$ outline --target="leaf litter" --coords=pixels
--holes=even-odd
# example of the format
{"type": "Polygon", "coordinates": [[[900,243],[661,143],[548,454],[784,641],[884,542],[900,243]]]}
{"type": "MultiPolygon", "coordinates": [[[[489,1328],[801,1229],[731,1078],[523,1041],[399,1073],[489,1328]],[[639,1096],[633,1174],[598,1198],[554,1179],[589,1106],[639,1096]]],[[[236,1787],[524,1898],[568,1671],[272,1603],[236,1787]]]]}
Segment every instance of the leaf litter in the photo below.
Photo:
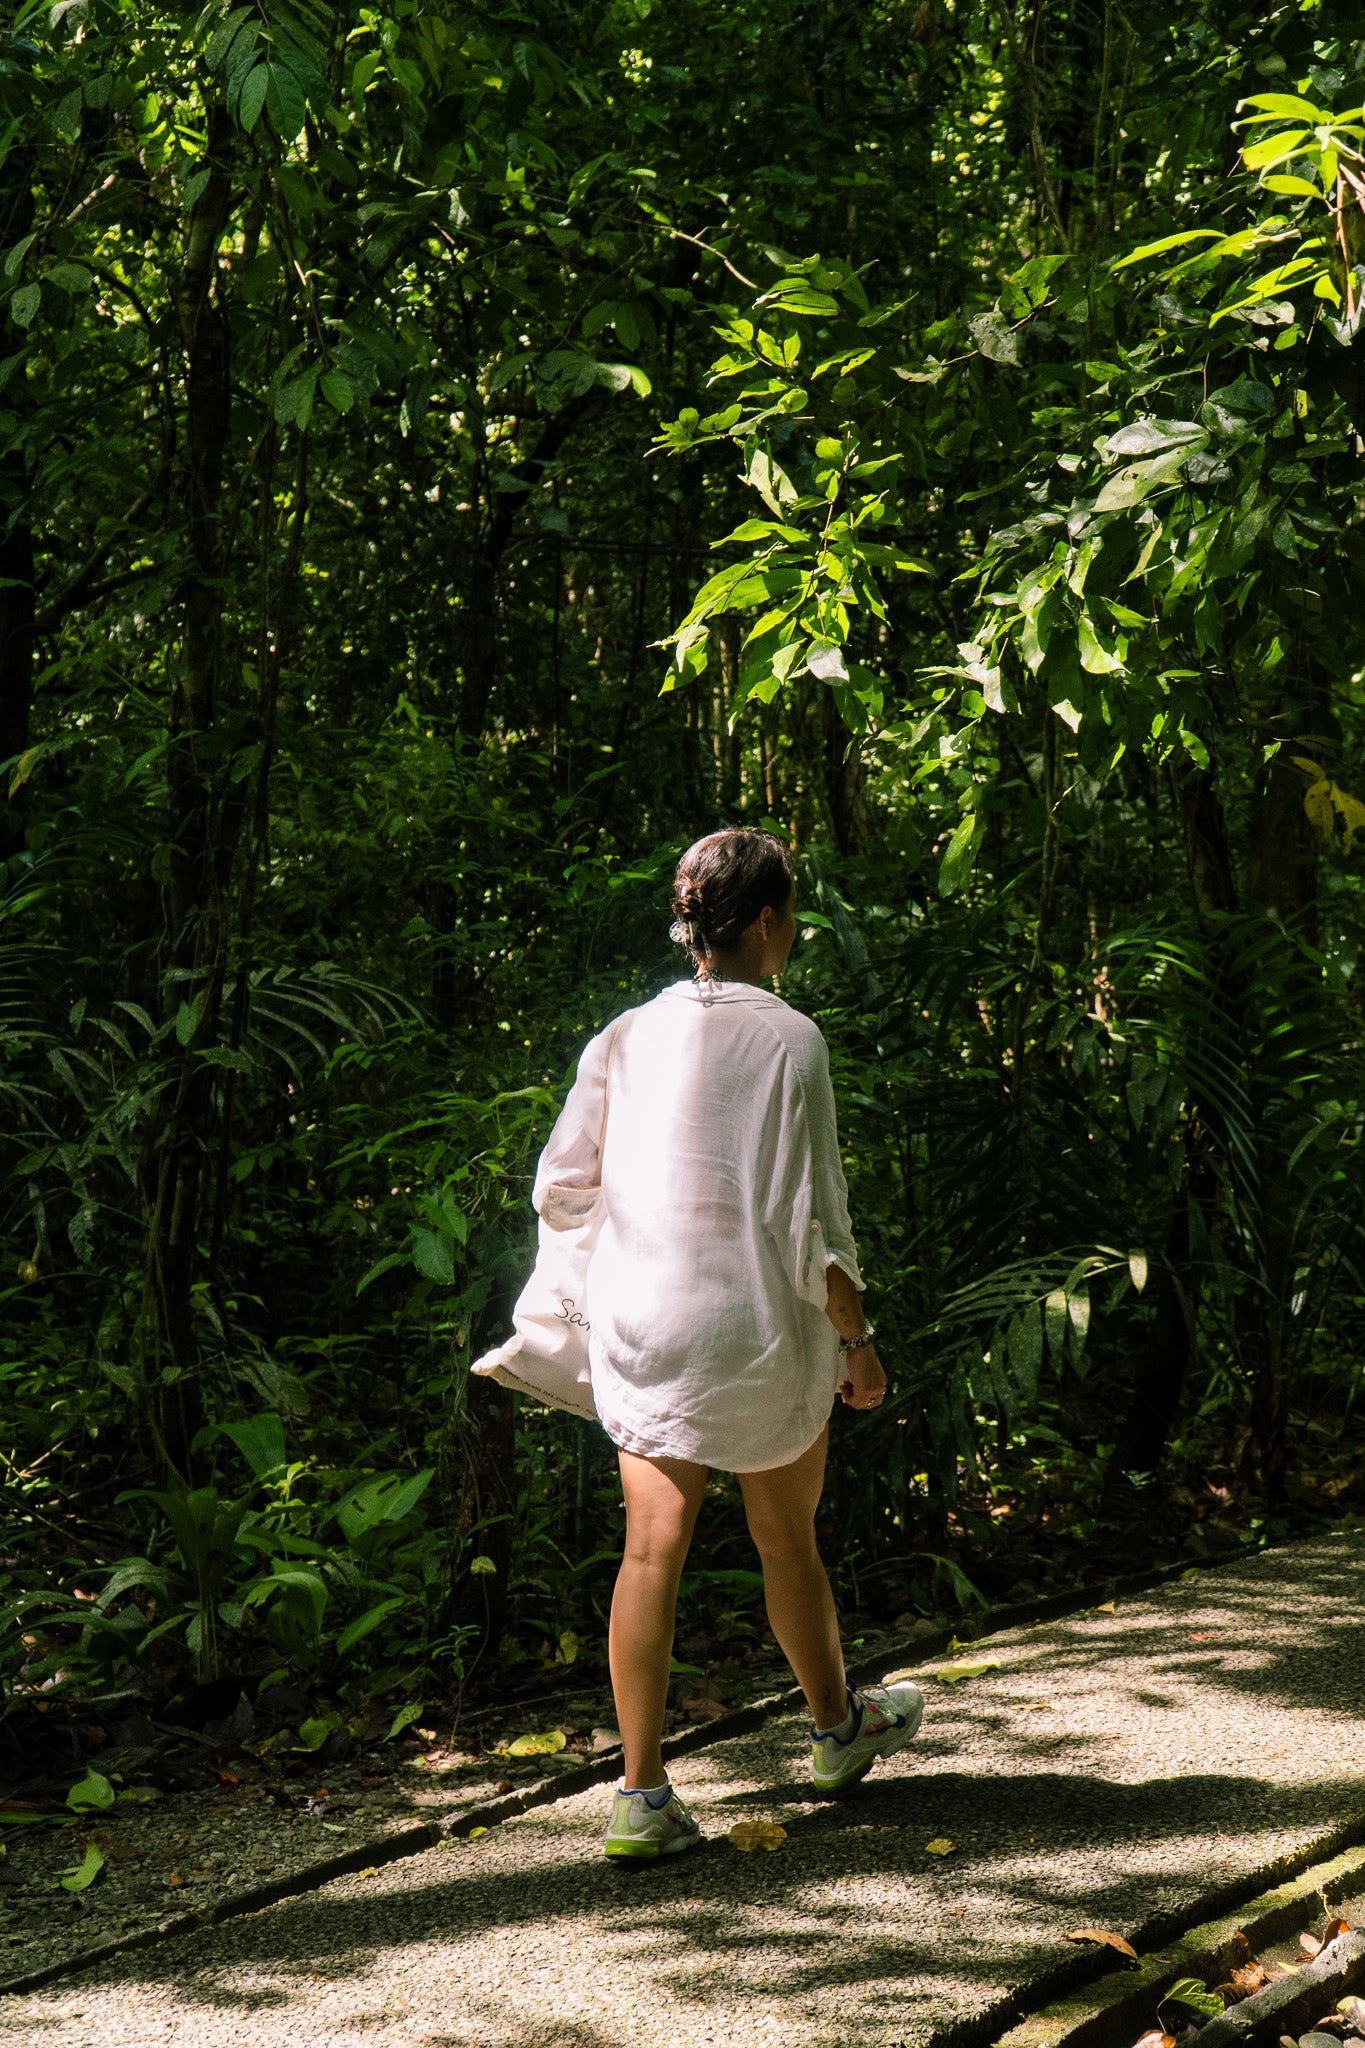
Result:
{"type": "MultiPolygon", "coordinates": [[[[1242,1953],[1221,1981],[1209,1987],[1199,1978],[1185,1978],[1175,1981],[1154,2004],[1154,2022],[1132,2043],[1132,2048],[1195,2048],[1202,2027],[1231,2007],[1244,2003],[1280,1980],[1296,1976],[1340,1935],[1352,1931],[1352,1921],[1320,1895],[1323,1916],[1317,1928],[1303,1930],[1294,1942],[1282,1950],[1283,1961],[1254,1956],[1244,1935],[1237,1938],[1242,1953]]],[[[1322,2012],[1311,2027],[1299,2035],[1281,2034],[1279,2048],[1365,2048],[1365,1998],[1352,1994],[1338,2000],[1334,2008],[1322,2012]]],[[[1067,1939],[1103,1938],[1105,1930],[1078,1930],[1067,1939]]],[[[1324,2000],[1331,1995],[1327,1987],[1323,1989],[1324,2000]]],[[[1117,1945],[1122,1937],[1109,1937],[1117,1945]]]]}

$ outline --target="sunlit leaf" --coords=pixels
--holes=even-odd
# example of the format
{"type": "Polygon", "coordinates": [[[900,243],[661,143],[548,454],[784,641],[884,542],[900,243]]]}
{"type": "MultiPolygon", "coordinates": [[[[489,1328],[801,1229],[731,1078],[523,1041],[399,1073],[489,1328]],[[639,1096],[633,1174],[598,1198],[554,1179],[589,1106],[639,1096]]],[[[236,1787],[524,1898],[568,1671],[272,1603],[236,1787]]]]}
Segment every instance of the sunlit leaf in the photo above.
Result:
{"type": "Polygon", "coordinates": [[[1063,1938],[1073,1942],[1106,1946],[1134,1961],[1138,1960],[1137,1951],[1125,1937],[1110,1930],[1087,1927],[1066,1932],[1063,1938]]]}
{"type": "Polygon", "coordinates": [[[558,1753],[566,1747],[567,1738],[562,1730],[554,1729],[546,1731],[524,1734],[505,1746],[503,1753],[512,1756],[548,1755],[558,1753]]]}
{"type": "Polygon", "coordinates": [[[728,1839],[736,1848],[747,1853],[759,1851],[773,1852],[781,1848],[787,1839],[787,1831],[777,1823],[763,1820],[737,1822],[728,1832],[728,1839]]]}
{"type": "Polygon", "coordinates": [[[62,1872],[56,1881],[62,1888],[70,1892],[82,1892],[91,1885],[104,1867],[106,1859],[104,1853],[94,1841],[87,1844],[80,1864],[62,1872]]]}
{"type": "Polygon", "coordinates": [[[975,1679],[1002,1668],[1001,1660],[991,1659],[978,1662],[950,1664],[937,1670],[934,1675],[939,1682],[945,1684],[954,1684],[975,1679]]]}

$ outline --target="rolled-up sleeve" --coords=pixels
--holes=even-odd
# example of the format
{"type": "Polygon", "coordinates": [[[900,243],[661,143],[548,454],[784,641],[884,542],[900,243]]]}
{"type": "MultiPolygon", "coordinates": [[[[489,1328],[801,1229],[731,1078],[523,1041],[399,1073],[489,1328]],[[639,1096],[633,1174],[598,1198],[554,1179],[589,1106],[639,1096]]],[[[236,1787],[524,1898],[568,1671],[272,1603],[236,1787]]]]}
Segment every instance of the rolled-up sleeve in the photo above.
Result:
{"type": "Polygon", "coordinates": [[[860,1272],[847,1201],[847,1186],[839,1150],[836,1113],[826,1044],[818,1033],[813,1042],[813,1054],[803,1079],[812,1155],[811,1234],[819,1241],[812,1249],[812,1262],[821,1284],[821,1307],[824,1302],[824,1268],[829,1264],[839,1264],[860,1291],[866,1286],[860,1272]]]}
{"type": "Polygon", "coordinates": [[[827,1266],[840,1264],[860,1291],[863,1287],[847,1206],[847,1189],[839,1154],[833,1096],[824,1041],[814,1029],[798,1060],[783,1052],[779,1079],[770,1099],[762,1177],[766,1189],[765,1226],[781,1254],[796,1294],[822,1311],[827,1304],[827,1266]]]}
{"type": "Polygon", "coordinates": [[[552,1187],[576,1189],[596,1188],[600,1181],[600,1150],[606,1098],[608,1044],[611,1034],[610,1028],[590,1041],[580,1056],[576,1077],[538,1163],[531,1199],[537,1214],[553,1224],[558,1219],[546,1213],[546,1195],[552,1187]]]}

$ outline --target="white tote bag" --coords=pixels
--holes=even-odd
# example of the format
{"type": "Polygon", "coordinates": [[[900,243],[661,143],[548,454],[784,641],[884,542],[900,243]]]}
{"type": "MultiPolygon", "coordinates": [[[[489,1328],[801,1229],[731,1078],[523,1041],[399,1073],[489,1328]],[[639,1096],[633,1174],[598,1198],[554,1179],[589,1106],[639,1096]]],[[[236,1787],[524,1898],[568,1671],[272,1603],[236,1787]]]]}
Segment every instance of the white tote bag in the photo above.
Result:
{"type": "MultiPolygon", "coordinates": [[[[538,1248],[535,1266],[514,1308],[514,1336],[473,1363],[470,1370],[545,1404],[596,1421],[597,1415],[591,1388],[588,1347],[587,1272],[600,1232],[605,1206],[600,1185],[581,1188],[553,1182],[544,1190],[538,1228],[538,1248]]],[[[600,1163],[610,1097],[610,1060],[615,1041],[615,1029],[607,1046],[604,1100],[598,1148],[600,1163]]]]}

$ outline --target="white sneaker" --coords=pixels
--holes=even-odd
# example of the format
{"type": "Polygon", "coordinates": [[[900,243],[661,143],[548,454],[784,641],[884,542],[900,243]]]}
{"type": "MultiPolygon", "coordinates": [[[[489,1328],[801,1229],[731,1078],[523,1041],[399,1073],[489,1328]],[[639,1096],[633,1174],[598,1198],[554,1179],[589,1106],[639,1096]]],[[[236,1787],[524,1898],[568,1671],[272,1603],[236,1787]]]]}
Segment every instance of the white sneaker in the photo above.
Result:
{"type": "Polygon", "coordinates": [[[922,1718],[925,1699],[917,1687],[906,1681],[883,1687],[871,1686],[849,1692],[856,1717],[852,1733],[845,1741],[832,1734],[812,1737],[812,1773],[816,1790],[835,1793],[862,1778],[879,1758],[890,1756],[906,1746],[916,1734],[922,1718]]]}
{"type": "Polygon", "coordinates": [[[652,1859],[687,1850],[701,1841],[700,1828],[674,1791],[662,1808],[652,1807],[643,1792],[628,1793],[619,1787],[615,1794],[613,1813],[604,1839],[604,1853],[611,1858],[652,1859]]]}

